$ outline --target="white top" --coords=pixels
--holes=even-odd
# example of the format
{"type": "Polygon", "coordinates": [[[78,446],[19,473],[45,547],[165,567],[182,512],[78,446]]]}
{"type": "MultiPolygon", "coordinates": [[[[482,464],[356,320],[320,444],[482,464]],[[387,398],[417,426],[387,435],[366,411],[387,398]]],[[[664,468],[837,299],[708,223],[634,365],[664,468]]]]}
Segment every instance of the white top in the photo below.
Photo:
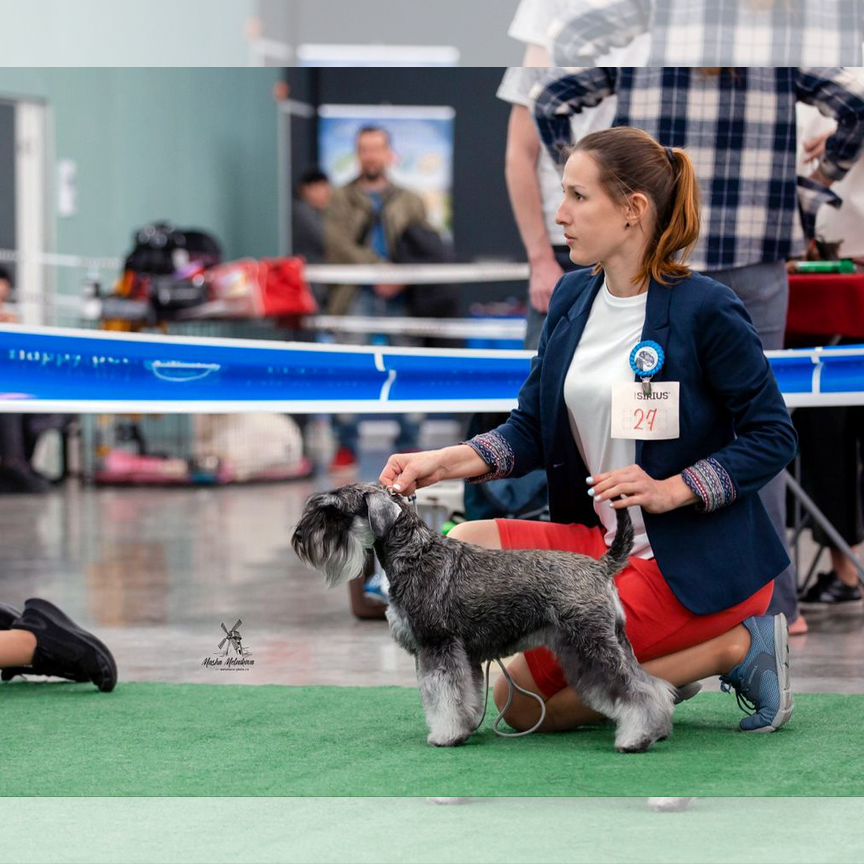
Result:
{"type": "Polygon", "coordinates": [[[508,30],[508,36],[523,43],[541,46],[548,46],[548,30],[555,20],[566,17],[569,8],[572,4],[571,0],[521,0],[508,30]]]}
{"type": "MultiPolygon", "coordinates": [[[[561,23],[574,17],[574,0],[521,0],[508,31],[508,36],[525,44],[538,46],[546,49],[551,57],[551,44],[550,31],[559,31],[561,23]]],[[[649,57],[651,44],[649,33],[643,33],[634,38],[626,47],[613,49],[597,58],[595,66],[645,66],[649,57]]]]}
{"type": "MultiPolygon", "coordinates": [[[[548,49],[547,32],[555,20],[572,14],[572,0],[521,0],[508,31],[510,37],[526,44],[548,49]]],[[[561,173],[544,146],[537,163],[537,173],[543,205],[544,219],[552,245],[565,245],[563,230],[554,220],[562,200],[561,173]]],[[[521,66],[507,69],[497,92],[497,97],[512,104],[523,105],[533,112],[533,101],[529,94],[536,83],[555,80],[563,73],[563,69],[521,66]]],[[[584,109],[571,117],[571,128],[574,142],[592,132],[611,128],[617,109],[617,96],[609,96],[596,107],[584,109]]],[[[625,48],[615,49],[597,59],[596,66],[643,66],[650,52],[650,36],[644,34],[638,37],[625,48]]]]}
{"type": "MultiPolygon", "coordinates": [[[[634,382],[634,375],[629,364],[630,352],[641,339],[646,314],[647,292],[631,297],[624,298],[611,295],[605,282],[597,295],[565,379],[564,394],[571,430],[580,453],[591,476],[635,464],[635,441],[611,438],[611,397],[613,386],[634,382]]],[[[642,558],[654,558],[646,533],[641,508],[633,506],[630,510],[634,531],[633,555],[642,558]]],[[[610,546],[616,532],[617,518],[614,510],[605,501],[594,504],[595,509],[606,531],[605,542],[610,546]]],[[[585,496],[589,487],[586,483],[582,488],[574,490],[573,494],[585,496]]]]}
{"type": "MultiPolygon", "coordinates": [[[[536,170],[543,207],[544,220],[552,245],[565,245],[564,229],[556,223],[556,215],[563,198],[561,173],[546,148],[541,146],[536,170]]],[[[497,97],[509,103],[526,106],[533,113],[533,102],[529,94],[538,82],[555,79],[550,70],[537,67],[508,67],[497,92],[497,97]]],[[[571,116],[571,126],[574,142],[592,132],[610,128],[614,119],[617,107],[617,97],[606,98],[594,108],[587,108],[571,116]]]]}

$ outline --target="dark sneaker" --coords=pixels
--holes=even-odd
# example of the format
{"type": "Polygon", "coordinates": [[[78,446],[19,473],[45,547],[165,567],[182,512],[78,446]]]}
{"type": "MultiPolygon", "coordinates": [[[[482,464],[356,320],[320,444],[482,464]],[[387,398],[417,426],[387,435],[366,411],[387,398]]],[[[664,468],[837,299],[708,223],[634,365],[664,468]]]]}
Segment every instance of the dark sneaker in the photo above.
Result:
{"type": "Polygon", "coordinates": [[[0,604],[0,630],[9,630],[13,622],[20,617],[21,613],[20,611],[13,607],[5,604],[0,604]]]}
{"type": "MultiPolygon", "coordinates": [[[[13,622],[19,618],[21,614],[20,610],[5,604],[0,604],[0,631],[9,630],[13,622]]],[[[0,670],[0,680],[5,681],[9,681],[17,675],[31,672],[29,667],[25,668],[9,667],[0,670]]]]}
{"type": "Polygon", "coordinates": [[[45,478],[35,472],[27,464],[17,465],[13,464],[0,466],[0,491],[9,494],[42,494],[52,490],[52,484],[45,478]]]}
{"type": "Polygon", "coordinates": [[[781,613],[774,616],[751,617],[743,622],[751,636],[751,647],[744,661],[721,678],[721,688],[725,693],[735,689],[739,707],[753,713],[739,722],[740,730],[748,732],[773,732],[785,725],[791,717],[794,706],[790,686],[788,637],[786,617],[781,613]]]}
{"type": "Polygon", "coordinates": [[[81,628],[53,604],[41,599],[26,600],[24,612],[11,629],[21,629],[33,633],[37,640],[32,666],[28,668],[4,670],[4,681],[7,673],[43,675],[60,677],[80,682],[91,681],[103,692],[109,692],[114,689],[117,679],[117,670],[113,656],[106,646],[92,634],[81,628]]]}
{"type": "Polygon", "coordinates": [[[859,586],[848,586],[839,579],[834,570],[818,575],[816,583],[799,595],[799,606],[804,609],[815,610],[829,607],[855,609],[864,607],[864,597],[859,586]]]}

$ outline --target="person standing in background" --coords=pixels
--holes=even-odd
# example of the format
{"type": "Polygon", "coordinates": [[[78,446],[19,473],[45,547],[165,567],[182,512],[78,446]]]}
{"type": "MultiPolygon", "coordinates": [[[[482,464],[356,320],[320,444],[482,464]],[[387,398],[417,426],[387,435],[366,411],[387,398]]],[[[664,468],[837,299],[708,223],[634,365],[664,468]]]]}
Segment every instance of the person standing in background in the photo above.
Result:
{"type": "MultiPolygon", "coordinates": [[[[533,99],[531,95],[536,85],[549,78],[550,57],[547,48],[548,23],[566,13],[569,0],[521,0],[508,32],[511,37],[525,44],[523,66],[507,68],[497,93],[498,97],[512,106],[508,126],[506,153],[506,182],[513,212],[530,267],[525,345],[526,349],[536,349],[554,287],[565,273],[577,268],[570,259],[562,228],[556,224],[556,215],[562,196],[560,170],[543,147],[533,119],[533,99]]],[[[612,126],[618,102],[612,97],[571,117],[573,141],[577,141],[585,135],[612,126]]],[[[602,65],[639,65],[647,59],[650,41],[647,35],[641,35],[625,50],[612,51],[601,59],[602,65]]]]}
{"type": "MultiPolygon", "coordinates": [[[[804,238],[798,206],[795,106],[798,101],[811,104],[838,120],[838,130],[827,142],[825,154],[807,179],[807,205],[814,210],[835,195],[827,187],[844,176],[859,156],[864,138],[864,85],[846,68],[700,68],[680,67],[610,69],[597,67],[568,71],[535,93],[535,117],[542,140],[554,159],[562,162],[573,143],[569,117],[613,95],[619,98],[615,125],[635,126],[648,132],[664,145],[685,148],[693,160],[702,191],[702,232],[691,258],[694,268],[731,288],[744,303],[766,350],[783,348],[788,304],[787,259],[803,252],[804,238]]],[[[791,563],[776,581],[772,610],[785,612],[792,634],[806,632],[806,622],[798,611],[796,574],[791,563]]],[[[787,547],[785,481],[781,472],[759,492],[778,534],[787,547]]]]}

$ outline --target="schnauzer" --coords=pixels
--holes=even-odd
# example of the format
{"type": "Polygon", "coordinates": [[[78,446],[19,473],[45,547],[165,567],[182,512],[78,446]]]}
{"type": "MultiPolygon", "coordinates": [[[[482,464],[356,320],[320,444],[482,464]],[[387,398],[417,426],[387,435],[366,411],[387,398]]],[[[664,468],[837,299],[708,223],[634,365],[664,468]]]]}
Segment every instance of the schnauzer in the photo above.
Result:
{"type": "Polygon", "coordinates": [[[625,565],[632,546],[633,531],[627,509],[617,510],[618,528],[610,551],[599,560],[573,553],[546,551],[490,550],[441,536],[429,528],[405,499],[372,484],[356,484],[309,497],[291,541],[296,554],[308,565],[323,570],[331,587],[362,574],[367,549],[373,548],[390,582],[387,616],[394,639],[416,659],[419,688],[429,729],[428,743],[438,746],[462,745],[481,723],[486,702],[481,663],[545,644],[558,656],[569,685],[594,709],[617,722],[615,747],[622,752],[642,752],[671,733],[674,687],[647,674],[637,663],[624,629],[624,614],[612,579],[625,565]]]}

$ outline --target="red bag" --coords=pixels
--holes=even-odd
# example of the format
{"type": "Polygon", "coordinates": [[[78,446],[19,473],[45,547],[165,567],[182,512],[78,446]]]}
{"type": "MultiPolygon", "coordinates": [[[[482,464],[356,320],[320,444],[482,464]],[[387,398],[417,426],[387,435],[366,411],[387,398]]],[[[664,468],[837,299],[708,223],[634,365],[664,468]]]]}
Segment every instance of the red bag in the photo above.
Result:
{"type": "Polygon", "coordinates": [[[208,273],[211,300],[221,302],[226,314],[238,317],[258,317],[301,316],[313,314],[319,309],[304,277],[304,260],[299,258],[255,260],[247,259],[227,263],[210,269],[208,273]]]}
{"type": "Polygon", "coordinates": [[[260,262],[259,282],[262,287],[262,295],[263,315],[267,317],[276,316],[299,316],[315,314],[319,309],[304,277],[305,261],[300,258],[286,258],[284,259],[264,259],[260,262]]]}

